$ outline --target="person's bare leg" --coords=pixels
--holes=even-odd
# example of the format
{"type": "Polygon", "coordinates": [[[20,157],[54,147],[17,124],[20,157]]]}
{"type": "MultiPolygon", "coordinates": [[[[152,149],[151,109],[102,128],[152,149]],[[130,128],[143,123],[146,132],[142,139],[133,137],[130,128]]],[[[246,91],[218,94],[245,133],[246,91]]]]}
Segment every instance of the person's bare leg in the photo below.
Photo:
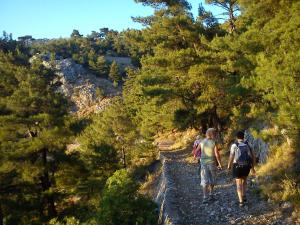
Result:
{"type": "Polygon", "coordinates": [[[214,166],[211,166],[210,171],[211,180],[211,184],[209,185],[210,187],[209,191],[209,195],[212,196],[214,188],[215,173],[215,169],[214,166]]]}
{"type": "Polygon", "coordinates": [[[209,189],[209,185],[204,185],[203,188],[203,198],[207,198],[208,193],[209,189]]]}
{"type": "Polygon", "coordinates": [[[210,185],[209,186],[209,195],[212,195],[214,189],[214,185],[212,184],[210,185]]]}
{"type": "Polygon", "coordinates": [[[242,193],[243,189],[242,179],[236,179],[237,195],[238,193],[239,202],[242,203],[243,201],[243,191],[242,193]]]}

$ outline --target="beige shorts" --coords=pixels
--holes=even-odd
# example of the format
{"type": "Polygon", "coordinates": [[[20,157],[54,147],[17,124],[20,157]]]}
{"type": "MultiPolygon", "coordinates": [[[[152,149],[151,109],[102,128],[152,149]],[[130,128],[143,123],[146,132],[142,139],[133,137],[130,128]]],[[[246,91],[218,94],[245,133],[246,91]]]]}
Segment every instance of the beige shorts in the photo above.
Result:
{"type": "Polygon", "coordinates": [[[216,172],[216,168],[215,164],[201,164],[201,173],[200,171],[201,177],[201,184],[202,186],[209,185],[214,185],[215,183],[216,172]]]}

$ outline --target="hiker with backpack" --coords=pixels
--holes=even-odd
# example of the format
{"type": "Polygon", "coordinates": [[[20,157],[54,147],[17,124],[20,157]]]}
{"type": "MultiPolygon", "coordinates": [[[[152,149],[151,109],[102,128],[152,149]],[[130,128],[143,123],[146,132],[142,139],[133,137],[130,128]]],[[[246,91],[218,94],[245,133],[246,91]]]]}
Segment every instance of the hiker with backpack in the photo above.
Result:
{"type": "Polygon", "coordinates": [[[227,168],[228,172],[232,167],[232,173],[233,177],[236,181],[236,185],[238,198],[239,202],[239,206],[242,207],[244,206],[245,202],[247,202],[246,193],[247,182],[247,178],[250,172],[251,169],[254,176],[256,172],[254,167],[255,165],[255,156],[253,151],[247,142],[248,141],[244,141],[244,133],[243,131],[239,131],[236,136],[237,140],[234,144],[232,144],[230,151],[230,155],[227,168]]]}
{"type": "Polygon", "coordinates": [[[201,179],[201,184],[203,188],[203,199],[202,204],[208,203],[209,200],[213,200],[213,191],[215,183],[216,166],[215,161],[216,160],[217,160],[218,166],[221,170],[222,169],[220,157],[214,138],[215,138],[215,129],[213,128],[209,128],[206,132],[206,138],[198,145],[197,150],[201,150],[201,155],[200,159],[201,163],[201,173],[200,171],[201,179]]]}

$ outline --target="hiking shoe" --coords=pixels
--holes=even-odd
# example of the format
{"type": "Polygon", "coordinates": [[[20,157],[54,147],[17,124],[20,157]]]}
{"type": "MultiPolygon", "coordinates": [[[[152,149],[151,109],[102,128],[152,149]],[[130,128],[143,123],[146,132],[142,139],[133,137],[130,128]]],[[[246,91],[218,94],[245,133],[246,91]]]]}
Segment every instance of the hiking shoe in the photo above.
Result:
{"type": "Polygon", "coordinates": [[[245,204],[243,203],[245,202],[239,202],[239,207],[242,208],[243,208],[245,204]]]}
{"type": "Polygon", "coordinates": [[[247,199],[245,195],[243,198],[243,202],[246,203],[247,203],[247,199]]]}

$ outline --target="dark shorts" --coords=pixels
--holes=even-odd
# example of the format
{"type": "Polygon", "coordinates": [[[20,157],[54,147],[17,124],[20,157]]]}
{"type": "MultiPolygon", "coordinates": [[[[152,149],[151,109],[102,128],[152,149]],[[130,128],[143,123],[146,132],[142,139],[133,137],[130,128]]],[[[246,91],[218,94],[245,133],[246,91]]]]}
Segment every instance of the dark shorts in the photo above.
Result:
{"type": "Polygon", "coordinates": [[[233,178],[240,178],[247,177],[249,174],[251,167],[249,166],[238,166],[235,162],[233,165],[233,171],[232,169],[233,174],[233,178]]]}

